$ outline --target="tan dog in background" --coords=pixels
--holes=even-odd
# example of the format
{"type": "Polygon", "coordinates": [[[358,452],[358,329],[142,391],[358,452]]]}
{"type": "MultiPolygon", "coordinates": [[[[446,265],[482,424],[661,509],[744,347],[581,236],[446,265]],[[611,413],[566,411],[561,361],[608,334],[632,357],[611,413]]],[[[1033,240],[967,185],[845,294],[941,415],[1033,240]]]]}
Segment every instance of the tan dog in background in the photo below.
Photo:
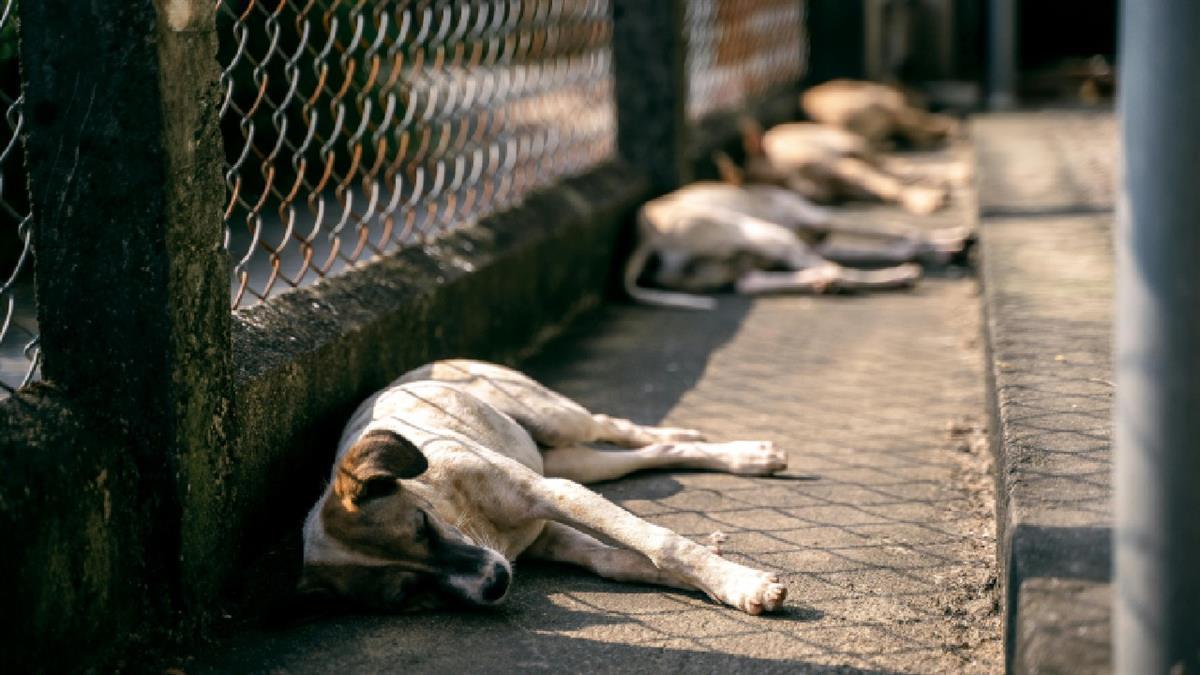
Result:
{"type": "Polygon", "coordinates": [[[606,578],[702,591],[716,601],[755,614],[780,609],[787,591],[774,575],[728,561],[712,549],[640,519],[581,485],[652,468],[700,469],[764,476],[786,468],[786,455],[768,441],[705,442],[698,431],[641,426],[626,420],[595,414],[514,370],[478,361],[452,360],[429,364],[407,374],[360,405],[343,432],[330,483],[305,522],[302,593],[329,596],[371,608],[393,610],[450,605],[495,605],[508,594],[516,558],[536,558],[576,564],[606,578]],[[587,445],[606,442],[628,449],[603,452],[587,445]]]}
{"type": "Polygon", "coordinates": [[[898,204],[910,212],[921,215],[932,213],[944,206],[948,194],[945,187],[914,182],[926,178],[921,176],[904,175],[893,162],[879,156],[864,137],[845,130],[820,124],[800,122],[779,124],[764,132],[754,120],[744,119],[741,124],[746,160],[745,169],[738,168],[726,155],[719,154],[714,158],[723,179],[734,184],[766,184],[784,187],[818,203],[829,203],[843,200],[866,199],[898,204]]]}
{"type": "Polygon", "coordinates": [[[801,107],[808,117],[819,123],[844,130],[863,138],[872,148],[879,149],[890,147],[891,142],[898,140],[916,149],[927,149],[939,146],[960,132],[960,123],[954,118],[946,115],[931,113],[916,105],[910,96],[897,87],[878,83],[840,79],[827,82],[809,89],[801,96],[801,107]]]}

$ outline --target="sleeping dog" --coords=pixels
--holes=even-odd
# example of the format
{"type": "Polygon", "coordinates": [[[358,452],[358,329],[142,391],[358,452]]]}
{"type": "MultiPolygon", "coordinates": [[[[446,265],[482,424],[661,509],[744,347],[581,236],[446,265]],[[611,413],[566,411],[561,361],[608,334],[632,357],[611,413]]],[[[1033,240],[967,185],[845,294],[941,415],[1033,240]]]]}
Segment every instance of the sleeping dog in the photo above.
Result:
{"type": "MultiPolygon", "coordinates": [[[[871,199],[898,204],[912,213],[925,215],[940,209],[946,202],[947,192],[944,186],[927,184],[940,177],[921,175],[916,167],[903,161],[878,155],[866,138],[840,128],[805,122],[779,124],[764,132],[755,120],[746,118],[741,123],[746,162],[744,169],[739,168],[726,156],[718,154],[715,159],[723,179],[733,184],[768,184],[787,188],[811,200],[822,203],[854,199],[871,199]]],[[[958,176],[946,176],[945,180],[957,180],[958,176]]]]}
{"type": "Polygon", "coordinates": [[[850,132],[864,139],[874,149],[885,149],[895,140],[915,149],[926,149],[938,146],[959,133],[959,122],[952,117],[928,112],[915,104],[904,91],[896,87],[879,83],[838,79],[810,88],[801,96],[801,107],[811,120],[850,132]]]}
{"type": "Polygon", "coordinates": [[[888,228],[835,225],[832,214],[786,188],[768,185],[739,186],[721,183],[695,183],[644,204],[638,215],[638,244],[625,265],[624,286],[630,297],[642,303],[693,309],[713,309],[716,300],[698,294],[730,287],[743,294],[899,288],[914,284],[922,274],[918,262],[943,263],[966,249],[969,233],[964,227],[930,232],[898,226],[888,228]],[[878,240],[881,245],[857,249],[829,241],[828,235],[839,232],[878,240]],[[867,270],[845,266],[858,264],[883,267],[867,270]],[[646,279],[659,288],[641,285],[646,279]]]}
{"type": "Polygon", "coordinates": [[[651,468],[688,468],[764,476],[786,468],[786,455],[768,441],[708,442],[694,430],[641,426],[625,420],[592,413],[516,371],[478,361],[452,360],[429,364],[407,374],[360,405],[343,432],[330,482],[304,524],[304,564],[300,591],[334,597],[369,608],[396,610],[445,605],[494,606],[509,593],[516,558],[537,558],[576,564],[606,578],[702,591],[714,600],[755,615],[781,608],[787,591],[775,575],[728,561],[716,551],[635,516],[581,485],[651,468]],[[623,451],[600,451],[587,445],[598,441],[621,446],[623,451]]]}

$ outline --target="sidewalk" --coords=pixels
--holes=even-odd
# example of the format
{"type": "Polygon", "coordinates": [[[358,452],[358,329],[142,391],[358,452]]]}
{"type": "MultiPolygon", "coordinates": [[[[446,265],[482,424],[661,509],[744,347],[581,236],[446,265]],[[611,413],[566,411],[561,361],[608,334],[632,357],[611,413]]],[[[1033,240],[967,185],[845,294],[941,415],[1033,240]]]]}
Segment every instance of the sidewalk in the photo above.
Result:
{"type": "MultiPolygon", "coordinates": [[[[510,601],[498,611],[336,618],[283,631],[245,632],[196,658],[172,664],[186,672],[704,672],[998,672],[1002,669],[990,477],[986,477],[985,402],[977,284],[972,278],[931,278],[910,292],[857,296],[769,298],[753,301],[726,295],[712,313],[668,311],[617,305],[574,327],[524,366],[530,373],[595,410],[655,423],[700,427],[718,439],[767,438],[789,450],[790,468],[778,478],[748,478],[702,473],[651,473],[600,486],[600,491],[633,512],[696,539],[718,529],[728,534],[727,556],[778,573],[789,586],[788,610],[776,616],[750,617],[691,594],[608,582],[563,567],[520,565],[510,601]]],[[[970,218],[973,202],[961,194],[954,209],[940,219],[954,223],[970,218]]],[[[903,219],[887,208],[861,209],[866,218],[903,219]]]]}

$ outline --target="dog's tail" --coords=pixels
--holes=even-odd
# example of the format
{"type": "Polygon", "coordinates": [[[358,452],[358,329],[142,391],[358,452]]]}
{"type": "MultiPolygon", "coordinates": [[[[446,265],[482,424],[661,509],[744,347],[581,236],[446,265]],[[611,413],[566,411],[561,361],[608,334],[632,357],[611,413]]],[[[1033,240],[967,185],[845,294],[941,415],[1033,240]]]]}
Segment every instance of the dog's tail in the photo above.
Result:
{"type": "Polygon", "coordinates": [[[727,153],[718,150],[713,153],[712,160],[722,181],[729,184],[737,186],[741,186],[745,184],[745,173],[727,153]]]}
{"type": "MultiPolygon", "coordinates": [[[[624,273],[624,289],[632,299],[643,304],[686,309],[695,310],[712,310],[716,308],[716,301],[708,297],[680,292],[645,288],[636,283],[645,269],[654,250],[649,241],[641,240],[626,262],[624,273]]],[[[639,225],[646,216],[639,212],[639,225]]],[[[641,230],[649,230],[644,226],[641,230]]]]}

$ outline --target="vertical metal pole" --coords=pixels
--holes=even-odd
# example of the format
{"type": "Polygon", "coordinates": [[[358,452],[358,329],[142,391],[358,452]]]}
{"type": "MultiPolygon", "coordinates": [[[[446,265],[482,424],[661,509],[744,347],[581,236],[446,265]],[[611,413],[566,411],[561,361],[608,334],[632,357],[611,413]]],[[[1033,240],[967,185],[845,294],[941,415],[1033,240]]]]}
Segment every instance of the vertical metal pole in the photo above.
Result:
{"type": "Polygon", "coordinates": [[[885,0],[864,0],[864,12],[863,29],[865,75],[867,79],[876,81],[884,79],[885,73],[885,35],[884,16],[886,5],[885,0]]]}
{"type": "Polygon", "coordinates": [[[1200,3],[1184,0],[1125,0],[1121,12],[1120,93],[1124,187],[1117,237],[1117,290],[1116,361],[1118,384],[1115,409],[1116,495],[1114,662],[1118,673],[1200,672],[1200,190],[1196,184],[1200,176],[1200,73],[1200,3]]]}
{"type": "Polygon", "coordinates": [[[847,2],[843,0],[810,0],[806,7],[806,32],[809,43],[807,72],[804,82],[815,85],[838,77],[860,79],[865,78],[867,50],[865,42],[866,18],[866,2],[847,2]]]}
{"type": "Polygon", "coordinates": [[[1017,0],[989,0],[989,41],[988,50],[989,88],[988,103],[992,109],[1005,109],[1013,107],[1016,102],[1017,43],[1016,26],[1017,0]]]}

